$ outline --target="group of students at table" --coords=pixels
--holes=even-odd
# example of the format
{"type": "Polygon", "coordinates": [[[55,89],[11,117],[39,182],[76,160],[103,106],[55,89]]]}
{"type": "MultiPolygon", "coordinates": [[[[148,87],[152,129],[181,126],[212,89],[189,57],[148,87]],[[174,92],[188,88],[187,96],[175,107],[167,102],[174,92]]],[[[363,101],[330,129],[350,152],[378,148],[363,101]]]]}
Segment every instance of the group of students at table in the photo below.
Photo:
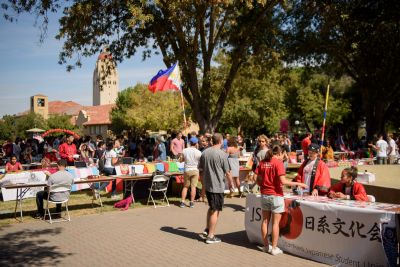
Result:
{"type": "Polygon", "coordinates": [[[255,171],[257,178],[257,183],[260,187],[262,216],[261,232],[264,243],[264,251],[273,255],[277,255],[283,253],[277,246],[279,234],[279,224],[282,215],[285,211],[285,208],[282,185],[296,187],[300,190],[303,190],[313,196],[323,195],[332,198],[364,201],[368,201],[368,199],[364,186],[356,181],[357,175],[357,167],[346,168],[342,171],[340,182],[331,187],[331,180],[328,168],[325,164],[319,157],[319,151],[320,147],[316,144],[312,144],[308,146],[308,159],[303,162],[294,181],[289,181],[285,176],[285,169],[282,160],[282,154],[281,147],[275,146],[268,150],[264,159],[260,162],[255,171]],[[268,235],[268,231],[269,221],[272,225],[272,244],[269,244],[268,235]]]}

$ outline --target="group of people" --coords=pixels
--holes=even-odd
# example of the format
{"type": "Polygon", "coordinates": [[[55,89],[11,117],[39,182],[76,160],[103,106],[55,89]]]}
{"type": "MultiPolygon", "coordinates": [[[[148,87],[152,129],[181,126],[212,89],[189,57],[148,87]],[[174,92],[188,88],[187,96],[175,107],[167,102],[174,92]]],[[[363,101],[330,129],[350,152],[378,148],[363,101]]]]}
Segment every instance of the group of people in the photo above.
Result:
{"type": "MultiPolygon", "coordinates": [[[[329,171],[325,163],[320,157],[320,146],[311,142],[307,148],[307,157],[300,167],[294,181],[287,180],[284,163],[285,157],[283,145],[279,142],[273,142],[263,134],[258,139],[258,146],[254,153],[257,159],[254,170],[257,183],[260,188],[262,215],[261,233],[264,241],[264,251],[274,255],[282,254],[282,250],[277,247],[279,232],[279,223],[282,215],[285,211],[283,192],[283,186],[290,186],[295,188],[298,193],[305,192],[312,196],[327,196],[331,198],[369,201],[364,186],[357,182],[357,168],[353,167],[343,169],[340,182],[332,186],[329,171]],[[270,244],[268,237],[269,223],[272,228],[272,239],[270,244]]],[[[222,135],[217,133],[212,136],[212,145],[201,153],[192,153],[190,158],[185,156],[187,149],[184,153],[185,163],[193,165],[193,154],[198,162],[198,167],[209,206],[206,222],[206,227],[202,235],[208,244],[217,243],[222,241],[215,235],[217,222],[224,203],[225,182],[231,190],[235,184],[229,159],[229,149],[224,149],[222,135]]],[[[185,186],[191,183],[193,178],[189,173],[185,179],[185,186]]],[[[190,146],[196,146],[197,140],[193,139],[190,146]]],[[[182,196],[182,203],[186,195],[186,191],[182,196]]]]}
{"type": "MultiPolygon", "coordinates": [[[[300,167],[297,175],[293,181],[286,180],[286,171],[285,164],[291,145],[289,140],[284,136],[276,136],[270,138],[261,134],[257,139],[257,144],[253,154],[255,179],[260,189],[261,196],[262,218],[261,232],[264,242],[264,250],[274,256],[283,253],[277,246],[279,234],[279,224],[282,214],[285,210],[283,194],[283,186],[290,186],[296,188],[298,192],[305,192],[313,196],[325,195],[332,198],[368,201],[364,187],[355,180],[357,176],[357,169],[353,167],[343,170],[340,183],[332,186],[328,168],[320,157],[320,146],[309,140],[304,140],[304,149],[307,157],[300,167]],[[270,245],[268,238],[268,228],[271,221],[272,227],[272,241],[270,245]]],[[[172,159],[184,161],[184,186],[182,192],[181,207],[186,207],[185,201],[189,187],[191,190],[189,207],[193,208],[197,184],[201,176],[203,192],[207,200],[209,207],[206,218],[206,226],[202,236],[208,244],[222,242],[216,235],[216,225],[224,204],[225,183],[232,193],[235,187],[240,190],[239,169],[239,157],[246,149],[246,145],[241,135],[237,136],[223,135],[216,133],[212,135],[201,135],[191,134],[186,143],[181,133],[177,133],[167,144],[163,136],[158,136],[153,147],[153,155],[155,160],[166,160],[168,156],[172,159]]],[[[61,179],[64,182],[72,181],[65,171],[66,165],[72,165],[77,158],[76,154],[80,157],[88,151],[88,155],[97,158],[99,167],[103,173],[110,175],[115,174],[115,167],[121,157],[129,155],[129,151],[134,153],[140,160],[141,150],[137,145],[125,149],[123,140],[117,139],[105,142],[101,140],[92,145],[91,141],[81,143],[78,151],[74,142],[74,136],[68,136],[63,143],[58,145],[58,172],[51,174],[48,180],[49,186],[61,179]]],[[[44,192],[37,195],[38,216],[43,216],[43,199],[48,196],[44,192]]],[[[111,194],[115,194],[116,187],[114,182],[111,194]]],[[[12,157],[11,162],[16,162],[18,157],[12,157]]],[[[58,212],[60,207],[56,207],[58,212]]]]}

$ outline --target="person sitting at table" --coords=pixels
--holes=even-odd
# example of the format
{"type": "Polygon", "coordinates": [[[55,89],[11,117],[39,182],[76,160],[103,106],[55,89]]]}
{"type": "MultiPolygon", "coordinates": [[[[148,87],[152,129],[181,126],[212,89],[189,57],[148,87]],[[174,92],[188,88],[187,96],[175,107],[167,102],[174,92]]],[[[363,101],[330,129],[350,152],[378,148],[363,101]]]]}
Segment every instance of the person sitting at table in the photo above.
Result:
{"type": "Polygon", "coordinates": [[[333,160],[334,160],[334,152],[329,140],[326,141],[326,146],[322,146],[321,148],[322,154],[323,159],[328,161],[333,160]]]}
{"type": "Polygon", "coordinates": [[[264,244],[264,252],[267,252],[273,255],[277,255],[282,253],[281,249],[277,247],[279,235],[279,225],[282,215],[285,211],[285,203],[284,201],[282,185],[295,186],[305,188],[308,186],[304,183],[296,182],[291,182],[285,178],[285,169],[282,160],[283,158],[281,146],[274,146],[272,149],[268,150],[263,160],[259,164],[255,172],[257,175],[257,183],[260,187],[261,197],[262,220],[261,227],[261,232],[264,244]],[[268,236],[268,226],[272,216],[272,246],[269,245],[268,236]]]}
{"type": "Polygon", "coordinates": [[[23,170],[23,168],[20,162],[17,161],[17,159],[16,155],[13,154],[11,157],[9,162],[7,162],[6,167],[6,173],[20,171],[18,170],[23,170]]]}
{"type": "MultiPolygon", "coordinates": [[[[50,186],[65,184],[72,184],[74,180],[72,174],[66,171],[67,161],[64,159],[60,159],[57,163],[58,171],[50,175],[47,181],[47,185],[50,186]]],[[[48,198],[48,193],[46,189],[45,191],[41,191],[37,192],[36,196],[37,212],[34,218],[43,218],[44,215],[43,200],[48,198]]],[[[69,192],[54,192],[49,196],[50,200],[57,201],[63,201],[69,197],[69,192]]],[[[56,213],[61,213],[61,204],[56,204],[56,213]]]]}
{"type": "Polygon", "coordinates": [[[58,159],[56,155],[57,151],[54,149],[50,147],[49,147],[45,153],[44,156],[44,158],[48,159],[50,163],[53,162],[57,162],[58,160],[58,159]]]}
{"type": "Polygon", "coordinates": [[[320,160],[319,153],[320,146],[313,143],[307,147],[308,153],[308,158],[303,162],[298,171],[298,173],[294,180],[297,182],[302,182],[308,185],[309,190],[311,195],[315,196],[322,195],[327,195],[328,191],[331,186],[331,181],[330,174],[328,168],[324,162],[320,160]]]}
{"type": "Polygon", "coordinates": [[[329,192],[328,197],[333,198],[352,200],[365,201],[369,201],[364,186],[356,181],[355,180],[358,174],[358,171],[356,167],[350,167],[344,169],[341,174],[341,181],[331,187],[329,192]]]}

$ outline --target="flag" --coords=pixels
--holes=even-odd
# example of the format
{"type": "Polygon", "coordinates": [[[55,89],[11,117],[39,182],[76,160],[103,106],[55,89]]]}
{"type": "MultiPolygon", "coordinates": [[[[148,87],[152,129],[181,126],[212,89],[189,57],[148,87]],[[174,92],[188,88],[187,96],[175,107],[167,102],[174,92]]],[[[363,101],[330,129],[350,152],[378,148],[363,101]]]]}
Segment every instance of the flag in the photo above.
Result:
{"type": "Polygon", "coordinates": [[[152,78],[148,86],[148,89],[154,93],[158,91],[167,91],[171,90],[175,91],[179,91],[181,87],[181,82],[179,66],[176,62],[174,65],[166,70],[160,70],[157,74],[157,75],[152,78]]]}

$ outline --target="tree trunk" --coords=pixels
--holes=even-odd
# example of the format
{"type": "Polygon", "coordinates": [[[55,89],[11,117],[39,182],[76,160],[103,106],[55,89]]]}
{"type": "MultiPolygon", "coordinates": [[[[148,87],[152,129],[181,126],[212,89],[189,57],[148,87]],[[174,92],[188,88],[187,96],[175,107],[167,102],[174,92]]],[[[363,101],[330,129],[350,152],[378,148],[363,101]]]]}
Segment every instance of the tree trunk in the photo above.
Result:
{"type": "Polygon", "coordinates": [[[364,107],[364,111],[366,115],[366,124],[367,138],[370,139],[376,134],[384,133],[385,131],[385,112],[387,108],[387,106],[384,102],[383,100],[375,100],[371,101],[370,99],[365,99],[367,98],[364,93],[363,95],[364,107]]]}

